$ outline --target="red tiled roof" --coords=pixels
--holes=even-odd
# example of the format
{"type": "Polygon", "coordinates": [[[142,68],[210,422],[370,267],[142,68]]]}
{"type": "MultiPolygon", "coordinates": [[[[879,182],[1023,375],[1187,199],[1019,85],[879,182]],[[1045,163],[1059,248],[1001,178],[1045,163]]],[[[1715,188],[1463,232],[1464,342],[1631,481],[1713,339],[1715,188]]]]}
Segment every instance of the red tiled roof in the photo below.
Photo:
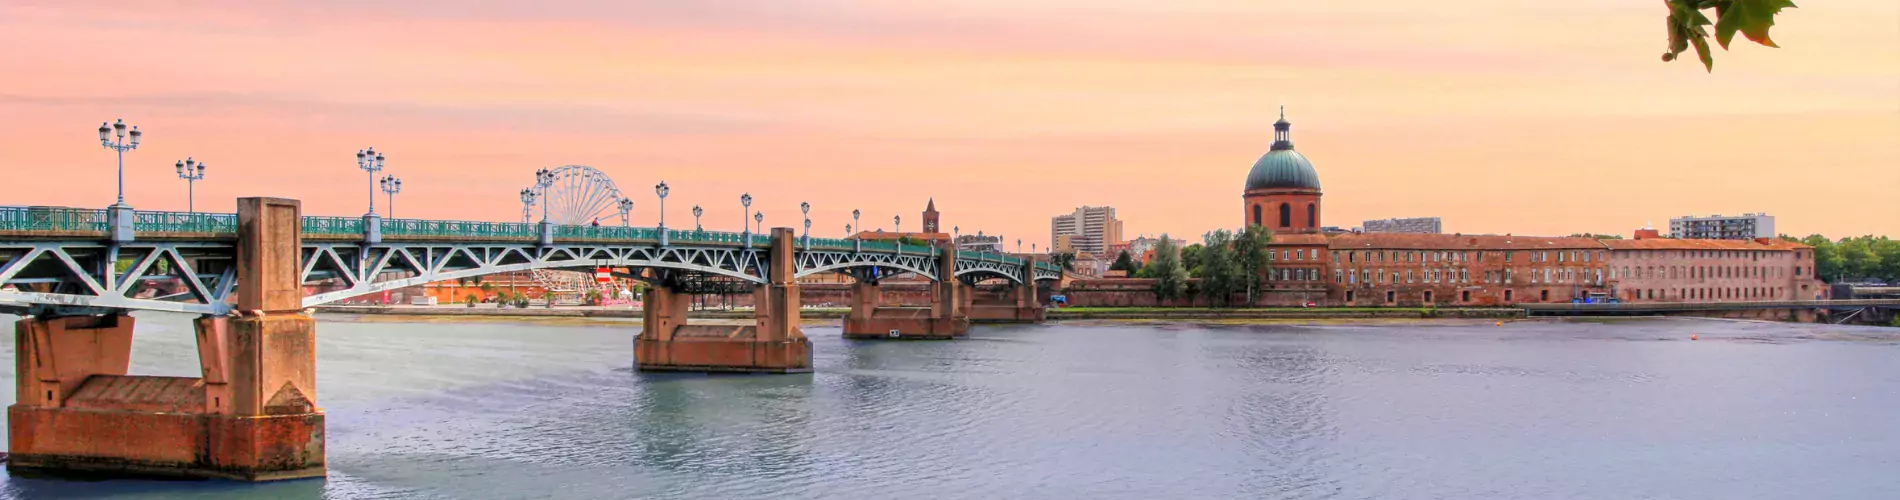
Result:
{"type": "Polygon", "coordinates": [[[1604,240],[1605,245],[1614,250],[1737,250],[1752,251],[1804,249],[1809,247],[1799,243],[1771,238],[1767,244],[1753,240],[1649,238],[1639,240],[1604,240]]]}
{"type": "Polygon", "coordinates": [[[1526,250],[1549,249],[1605,249],[1603,240],[1581,237],[1557,237],[1496,235],[1428,234],[1398,233],[1352,233],[1333,236],[1329,246],[1334,249],[1399,249],[1422,250],[1526,250]]]}

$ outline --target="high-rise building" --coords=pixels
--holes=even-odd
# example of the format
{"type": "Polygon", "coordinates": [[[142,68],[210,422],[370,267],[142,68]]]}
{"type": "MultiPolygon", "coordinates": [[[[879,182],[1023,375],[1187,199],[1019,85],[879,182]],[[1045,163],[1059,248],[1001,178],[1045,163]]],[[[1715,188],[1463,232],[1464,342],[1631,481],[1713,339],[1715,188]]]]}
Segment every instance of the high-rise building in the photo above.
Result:
{"type": "Polygon", "coordinates": [[[1073,213],[1052,217],[1051,234],[1051,241],[1055,249],[1096,254],[1102,254],[1108,244],[1121,241],[1122,229],[1122,222],[1116,218],[1115,209],[1111,207],[1096,207],[1084,206],[1076,209],[1073,213]],[[1067,236],[1067,248],[1062,244],[1063,236],[1067,236]]]}
{"type": "Polygon", "coordinates": [[[1404,233],[1427,234],[1442,234],[1442,224],[1439,217],[1418,217],[1416,218],[1396,218],[1380,220],[1368,220],[1363,223],[1363,231],[1367,233],[1404,233]]]}
{"type": "Polygon", "coordinates": [[[1776,237],[1773,216],[1763,213],[1746,213],[1740,216],[1730,216],[1714,215],[1705,217],[1687,216],[1670,219],[1670,236],[1679,239],[1732,239],[1747,240],[1776,237]]]}

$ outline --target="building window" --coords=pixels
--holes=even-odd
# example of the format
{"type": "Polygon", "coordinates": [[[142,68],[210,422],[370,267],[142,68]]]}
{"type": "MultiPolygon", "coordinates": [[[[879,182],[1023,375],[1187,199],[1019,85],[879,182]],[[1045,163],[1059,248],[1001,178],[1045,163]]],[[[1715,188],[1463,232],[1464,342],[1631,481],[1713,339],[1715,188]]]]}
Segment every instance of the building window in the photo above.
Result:
{"type": "Polygon", "coordinates": [[[1355,302],[1354,291],[1348,289],[1345,293],[1345,301],[1350,303],[1355,302]]]}
{"type": "Polygon", "coordinates": [[[1424,292],[1424,303],[1430,304],[1434,302],[1433,292],[1428,290],[1424,292]]]}
{"type": "Polygon", "coordinates": [[[1506,289],[1503,296],[1506,303],[1513,301],[1513,291],[1506,289]]]}
{"type": "Polygon", "coordinates": [[[1470,302],[1471,298],[1470,297],[1470,291],[1466,290],[1461,292],[1461,302],[1470,302]]]}
{"type": "Polygon", "coordinates": [[[1545,289],[1540,291],[1540,301],[1549,301],[1549,290],[1545,289]]]}
{"type": "Polygon", "coordinates": [[[1255,204],[1252,207],[1252,225],[1263,225],[1261,205],[1255,204]]]}
{"type": "Polygon", "coordinates": [[[1396,298],[1394,291],[1388,290],[1386,293],[1386,303],[1394,303],[1396,298]]]}
{"type": "Polygon", "coordinates": [[[1307,207],[1307,228],[1317,228],[1317,209],[1315,204],[1310,203],[1307,207]]]}
{"type": "Polygon", "coordinates": [[[1291,222],[1292,212],[1289,204],[1282,203],[1279,208],[1279,226],[1282,228],[1291,228],[1291,222]]]}

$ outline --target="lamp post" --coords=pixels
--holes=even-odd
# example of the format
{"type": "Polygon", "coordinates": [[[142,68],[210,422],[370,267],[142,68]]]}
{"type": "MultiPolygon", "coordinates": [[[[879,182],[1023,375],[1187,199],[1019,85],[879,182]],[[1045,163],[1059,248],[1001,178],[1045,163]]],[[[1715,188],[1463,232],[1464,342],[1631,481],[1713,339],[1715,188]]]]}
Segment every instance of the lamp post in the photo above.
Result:
{"type": "Polygon", "coordinates": [[[1022,243],[1022,241],[1019,237],[1016,241],[1016,252],[1020,254],[1020,247],[1022,243]]]}
{"type": "Polygon", "coordinates": [[[195,213],[195,181],[204,178],[205,172],[205,164],[195,161],[188,157],[186,161],[181,161],[176,164],[176,172],[181,179],[187,180],[188,186],[188,213],[195,213]]]}
{"type": "Polygon", "coordinates": [[[384,156],[376,152],[372,147],[365,150],[360,150],[357,154],[357,161],[359,168],[367,172],[370,180],[369,203],[369,210],[366,216],[375,216],[374,201],[374,196],[377,187],[375,174],[384,168],[384,156]]]}
{"type": "MultiPolygon", "coordinates": [[[[852,227],[856,227],[860,231],[862,227],[859,221],[860,215],[860,210],[854,209],[852,212],[853,221],[852,225],[847,226],[848,231],[846,232],[850,233],[852,227]]],[[[851,233],[854,245],[854,252],[861,252],[862,243],[860,238],[856,236],[856,233],[851,233]]]]}
{"type": "MultiPolygon", "coordinates": [[[[536,185],[540,190],[536,193],[545,198],[546,194],[554,181],[554,174],[552,170],[545,168],[536,171],[536,185]]],[[[552,200],[543,199],[541,204],[543,207],[543,218],[541,222],[545,223],[549,222],[549,210],[552,200]]]]}
{"type": "Polygon", "coordinates": [[[954,249],[960,250],[960,226],[953,226],[953,239],[950,246],[954,249]]]}
{"type": "Polygon", "coordinates": [[[756,227],[763,231],[763,214],[762,210],[753,213],[754,219],[756,222],[756,227]]]}
{"type": "Polygon", "coordinates": [[[894,216],[893,219],[894,223],[894,227],[893,232],[898,235],[899,238],[901,238],[901,216],[894,216]]]}
{"type": "Polygon", "coordinates": [[[692,212],[695,218],[695,232],[699,232],[703,231],[703,226],[701,226],[700,220],[704,210],[699,205],[695,205],[692,210],[692,212]]]}
{"type": "Polygon", "coordinates": [[[618,209],[623,223],[623,227],[630,227],[630,213],[635,203],[629,198],[623,198],[618,201],[618,209]]]}
{"type": "Polygon", "coordinates": [[[752,199],[748,192],[741,196],[740,200],[744,209],[742,217],[742,224],[744,224],[743,234],[746,246],[750,247],[751,237],[751,230],[750,221],[746,220],[751,217],[750,207],[752,199]]]}
{"type": "Polygon", "coordinates": [[[536,193],[533,189],[524,188],[520,192],[520,198],[524,205],[523,208],[522,222],[529,222],[531,218],[531,208],[535,205],[536,193]]]}
{"type": "Polygon", "coordinates": [[[659,227],[660,245],[664,246],[668,244],[668,237],[665,224],[665,220],[664,201],[670,191],[669,185],[662,181],[655,186],[655,191],[660,201],[660,214],[659,227]]]}
{"type": "Polygon", "coordinates": [[[394,219],[393,200],[393,196],[400,193],[402,189],[402,180],[391,175],[385,177],[379,182],[381,185],[381,190],[387,194],[387,204],[390,218],[394,219]]]}
{"type": "Polygon", "coordinates": [[[113,207],[126,207],[123,192],[123,158],[126,151],[135,149],[139,146],[142,135],[137,126],[132,126],[129,134],[131,139],[127,142],[127,126],[121,118],[109,126],[103,122],[98,131],[102,146],[106,149],[114,150],[118,155],[118,178],[117,199],[113,207]],[[116,133],[116,138],[110,137],[116,133]]]}
{"type": "Polygon", "coordinates": [[[811,221],[809,217],[810,205],[808,202],[801,202],[800,208],[803,215],[803,219],[804,233],[801,239],[802,245],[805,249],[809,250],[809,241],[811,221]]]}

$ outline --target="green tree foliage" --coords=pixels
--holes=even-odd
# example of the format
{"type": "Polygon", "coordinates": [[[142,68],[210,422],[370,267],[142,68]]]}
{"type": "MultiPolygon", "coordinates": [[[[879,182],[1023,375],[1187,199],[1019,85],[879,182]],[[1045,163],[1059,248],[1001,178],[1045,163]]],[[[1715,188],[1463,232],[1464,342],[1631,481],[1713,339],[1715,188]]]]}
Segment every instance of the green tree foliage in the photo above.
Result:
{"type": "Polygon", "coordinates": [[[1074,272],[1073,262],[1075,257],[1075,253],[1056,253],[1051,256],[1051,262],[1059,266],[1062,270],[1074,272]]]}
{"type": "Polygon", "coordinates": [[[1248,304],[1257,304],[1262,287],[1262,279],[1270,265],[1268,247],[1272,240],[1272,232],[1261,225],[1250,225],[1235,236],[1233,244],[1233,258],[1240,274],[1238,278],[1244,287],[1248,304]]]}
{"type": "Polygon", "coordinates": [[[1181,259],[1188,270],[1189,277],[1200,277],[1201,255],[1205,247],[1202,243],[1193,243],[1182,248],[1181,253],[1181,259]]]}
{"type": "Polygon", "coordinates": [[[1718,42],[1725,51],[1738,31],[1749,40],[1768,47],[1778,47],[1769,36],[1769,29],[1775,24],[1775,16],[1783,9],[1797,7],[1791,0],[1664,0],[1669,12],[1667,19],[1668,48],[1661,58],[1666,62],[1675,60],[1679,54],[1693,47],[1707,71],[1712,71],[1713,59],[1707,39],[1711,26],[1718,42]],[[1716,13],[1716,19],[1712,21],[1705,13],[1712,10],[1716,13]]]}
{"type": "Polygon", "coordinates": [[[1815,272],[1818,278],[1830,283],[1859,281],[1872,279],[1890,282],[1900,281],[1900,241],[1883,236],[1878,237],[1869,235],[1833,240],[1817,233],[1798,240],[1784,235],[1782,239],[1801,242],[1814,248],[1815,272]]]}
{"type": "Polygon", "coordinates": [[[1574,233],[1568,236],[1571,237],[1576,237],[1591,238],[1601,240],[1616,240],[1625,239],[1619,235],[1584,233],[1574,233]]]}
{"type": "Polygon", "coordinates": [[[1154,268],[1152,275],[1156,279],[1155,292],[1158,299],[1167,300],[1184,296],[1188,277],[1186,269],[1180,259],[1179,244],[1164,233],[1154,247],[1155,256],[1146,268],[1154,268]]]}
{"type": "Polygon", "coordinates": [[[1109,268],[1111,270],[1117,270],[1126,271],[1129,276],[1136,276],[1140,270],[1140,266],[1134,263],[1130,255],[1127,250],[1123,250],[1109,268]]]}
{"type": "Polygon", "coordinates": [[[1234,293],[1244,288],[1242,273],[1234,252],[1234,234],[1226,230],[1215,230],[1205,235],[1202,248],[1198,253],[1196,267],[1199,271],[1199,292],[1207,298],[1209,305],[1220,306],[1228,305],[1234,293]]]}

